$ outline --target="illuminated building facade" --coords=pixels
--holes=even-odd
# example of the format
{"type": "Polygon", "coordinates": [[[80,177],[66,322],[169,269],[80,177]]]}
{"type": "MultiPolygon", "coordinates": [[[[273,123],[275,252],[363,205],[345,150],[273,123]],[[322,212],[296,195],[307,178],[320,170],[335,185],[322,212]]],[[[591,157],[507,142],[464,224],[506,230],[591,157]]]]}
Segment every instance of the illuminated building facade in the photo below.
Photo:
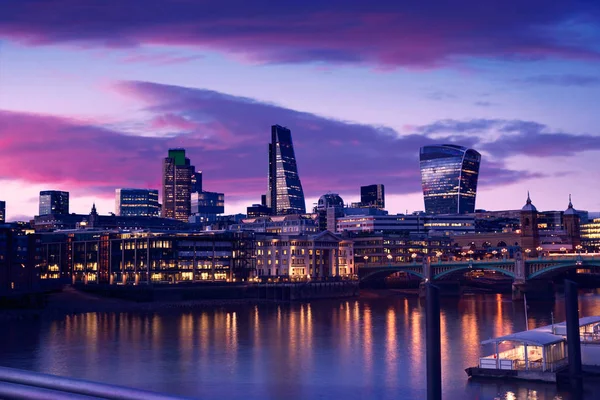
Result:
{"type": "Polygon", "coordinates": [[[434,232],[443,233],[457,233],[462,234],[475,232],[475,218],[471,215],[437,215],[433,216],[427,215],[399,215],[354,215],[337,218],[337,232],[362,233],[430,233],[434,232]]]}
{"type": "Polygon", "coordinates": [[[341,277],[350,276],[357,273],[354,263],[353,241],[327,231],[314,235],[273,235],[257,236],[256,254],[257,264],[257,276],[264,280],[273,279],[296,280],[317,279],[337,276],[341,277]]]}
{"type": "Polygon", "coordinates": [[[269,168],[267,202],[267,206],[271,208],[272,215],[291,214],[304,214],[306,210],[304,194],[298,173],[296,160],[290,130],[284,127],[277,125],[273,125],[271,129],[272,140],[269,146],[269,168]]]}
{"type": "Polygon", "coordinates": [[[251,231],[259,233],[284,234],[290,235],[309,234],[314,234],[319,231],[317,213],[310,215],[291,215],[267,216],[243,219],[240,223],[231,226],[231,229],[237,231],[251,231]]]}
{"type": "Polygon", "coordinates": [[[0,201],[0,224],[1,224],[5,223],[6,217],[6,204],[4,201],[0,201]]]}
{"type": "Polygon", "coordinates": [[[385,209],[385,193],[383,184],[372,184],[374,185],[361,186],[361,207],[372,207],[381,209],[385,209]]]}
{"type": "Polygon", "coordinates": [[[75,282],[92,283],[128,284],[169,283],[213,280],[246,279],[254,272],[254,239],[252,233],[229,232],[130,232],[115,230],[79,230],[79,231],[48,233],[39,234],[41,251],[40,271],[42,279],[56,280],[60,278],[75,282]]]}
{"type": "Polygon", "coordinates": [[[424,255],[434,256],[438,251],[448,255],[453,248],[451,238],[447,236],[431,237],[421,234],[391,234],[385,233],[366,236],[361,235],[352,238],[354,251],[355,265],[360,266],[384,266],[391,263],[422,262],[424,255]]]}
{"type": "Polygon", "coordinates": [[[69,192],[61,191],[41,191],[39,197],[39,216],[50,215],[69,215],[69,192]]]}
{"type": "Polygon", "coordinates": [[[138,217],[142,216],[149,217],[158,217],[160,214],[160,210],[158,190],[148,189],[138,189],[123,188],[115,190],[115,214],[119,216],[138,217]]]}
{"type": "Polygon", "coordinates": [[[581,225],[581,243],[584,248],[588,251],[593,252],[600,252],[600,218],[596,218],[589,222],[581,225]]]}
{"type": "Polygon", "coordinates": [[[478,178],[481,156],[477,151],[456,145],[447,144],[443,145],[424,146],[420,150],[420,166],[425,207],[426,214],[455,214],[474,213],[478,178]]]}
{"type": "Polygon", "coordinates": [[[184,149],[169,149],[168,155],[163,162],[163,169],[162,216],[166,218],[176,219],[183,222],[187,222],[191,213],[191,197],[193,181],[197,179],[194,166],[191,165],[190,161],[186,156],[184,149]]]}

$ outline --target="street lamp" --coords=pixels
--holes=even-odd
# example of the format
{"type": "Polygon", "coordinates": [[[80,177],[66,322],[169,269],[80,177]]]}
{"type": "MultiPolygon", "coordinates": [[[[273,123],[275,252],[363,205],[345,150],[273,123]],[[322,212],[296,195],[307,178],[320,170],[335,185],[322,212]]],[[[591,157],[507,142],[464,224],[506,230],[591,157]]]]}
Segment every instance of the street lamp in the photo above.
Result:
{"type": "Polygon", "coordinates": [[[367,266],[368,258],[368,257],[366,254],[363,258],[365,262],[365,267],[367,266]]]}
{"type": "Polygon", "coordinates": [[[530,252],[531,254],[531,249],[525,249],[526,255],[528,259],[530,252]]]}
{"type": "Polygon", "coordinates": [[[474,252],[473,250],[469,250],[468,253],[469,255],[471,260],[473,260],[473,256],[474,252]]]}
{"type": "Polygon", "coordinates": [[[498,253],[498,251],[497,250],[493,250],[492,253],[494,258],[496,258],[496,257],[498,253]]]}
{"type": "Polygon", "coordinates": [[[564,253],[565,251],[566,253],[566,248],[564,247],[562,247],[561,246],[560,251],[564,253]]]}
{"type": "Polygon", "coordinates": [[[389,255],[388,253],[387,258],[389,262],[390,268],[391,266],[391,264],[393,257],[390,253],[389,255]]]}
{"type": "Polygon", "coordinates": [[[581,251],[583,247],[580,245],[575,246],[576,249],[579,254],[581,254],[581,251]]]}
{"type": "Polygon", "coordinates": [[[412,253],[411,258],[412,256],[413,261],[416,262],[417,255],[416,253],[412,253]]]}
{"type": "Polygon", "coordinates": [[[503,259],[506,259],[506,257],[508,250],[506,248],[502,248],[501,250],[502,256],[503,254],[503,259]]]}

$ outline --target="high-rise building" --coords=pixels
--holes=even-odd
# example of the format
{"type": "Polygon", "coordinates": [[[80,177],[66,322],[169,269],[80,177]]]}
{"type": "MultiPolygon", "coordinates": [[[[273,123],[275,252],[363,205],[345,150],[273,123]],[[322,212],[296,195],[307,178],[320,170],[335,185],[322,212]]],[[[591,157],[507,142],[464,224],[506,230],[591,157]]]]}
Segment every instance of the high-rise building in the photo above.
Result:
{"type": "Polygon", "coordinates": [[[296,160],[290,130],[284,127],[274,124],[271,128],[272,141],[269,145],[269,177],[267,197],[267,206],[271,208],[271,212],[275,215],[284,214],[302,214],[306,212],[304,195],[300,179],[298,173],[296,160]]]}
{"type": "Polygon", "coordinates": [[[460,146],[449,144],[425,146],[420,149],[420,166],[425,207],[426,213],[435,214],[454,214],[473,213],[475,209],[476,192],[481,156],[477,151],[460,146]]]}
{"type": "Polygon", "coordinates": [[[142,216],[157,217],[160,215],[160,210],[158,190],[150,189],[142,189],[120,188],[115,190],[115,214],[118,216],[125,216],[138,217],[142,216]]]}
{"type": "Polygon", "coordinates": [[[361,205],[364,207],[372,207],[381,209],[385,209],[385,203],[384,184],[372,184],[374,185],[361,186],[361,205]]]}
{"type": "Polygon", "coordinates": [[[195,175],[195,168],[191,165],[190,161],[186,156],[184,149],[169,149],[168,156],[163,161],[163,168],[162,217],[176,219],[185,222],[187,222],[191,213],[191,204],[192,182],[195,175]]]}
{"type": "Polygon", "coordinates": [[[39,197],[39,216],[48,215],[69,215],[69,192],[61,191],[41,191],[39,197]]]}
{"type": "Polygon", "coordinates": [[[0,201],[0,224],[6,223],[5,222],[6,214],[6,206],[5,201],[0,201]]]}
{"type": "Polygon", "coordinates": [[[195,192],[191,194],[191,209],[192,215],[189,221],[195,223],[206,222],[211,222],[215,220],[218,214],[223,214],[225,201],[223,193],[202,191],[201,193],[195,192]]]}
{"type": "Polygon", "coordinates": [[[199,193],[203,191],[202,171],[198,171],[193,174],[192,179],[192,193],[199,193]]]}

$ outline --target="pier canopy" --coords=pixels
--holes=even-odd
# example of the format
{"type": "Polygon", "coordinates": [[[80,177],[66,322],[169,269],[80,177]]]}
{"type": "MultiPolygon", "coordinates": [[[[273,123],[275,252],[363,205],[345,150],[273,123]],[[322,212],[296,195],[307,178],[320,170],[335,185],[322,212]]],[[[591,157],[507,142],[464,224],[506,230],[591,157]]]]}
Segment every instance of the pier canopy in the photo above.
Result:
{"type": "Polygon", "coordinates": [[[494,344],[494,351],[491,355],[480,358],[480,368],[490,369],[513,370],[527,370],[554,372],[567,364],[566,351],[566,339],[562,336],[543,331],[529,330],[482,341],[481,345],[490,344],[494,344]]]}
{"type": "Polygon", "coordinates": [[[547,332],[534,330],[529,330],[527,331],[519,332],[487,340],[481,342],[481,344],[499,344],[510,341],[513,342],[517,342],[531,346],[545,346],[565,341],[564,337],[547,332]]]}
{"type": "MultiPolygon", "coordinates": [[[[581,317],[579,320],[580,337],[581,341],[590,342],[600,342],[600,316],[581,317]]],[[[536,328],[531,331],[536,331],[549,333],[565,337],[567,335],[566,330],[566,322],[562,322],[551,325],[549,325],[536,328]]]]}

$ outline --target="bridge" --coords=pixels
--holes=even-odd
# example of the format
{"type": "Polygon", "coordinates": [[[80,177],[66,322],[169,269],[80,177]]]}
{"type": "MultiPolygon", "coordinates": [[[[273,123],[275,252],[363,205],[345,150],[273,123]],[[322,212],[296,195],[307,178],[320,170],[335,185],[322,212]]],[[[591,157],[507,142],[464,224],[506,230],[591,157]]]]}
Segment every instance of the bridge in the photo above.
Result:
{"type": "Polygon", "coordinates": [[[600,273],[600,254],[573,254],[557,256],[532,258],[523,258],[521,253],[517,252],[514,258],[478,260],[470,259],[458,261],[445,261],[437,260],[431,261],[429,257],[424,257],[422,262],[402,263],[372,266],[365,266],[357,268],[360,282],[366,282],[372,280],[382,279],[395,273],[402,272],[415,276],[425,282],[430,281],[451,280],[459,274],[474,270],[493,271],[504,275],[513,279],[513,296],[516,288],[520,292],[526,287],[528,282],[532,282],[550,278],[557,274],[571,270],[582,269],[597,269],[600,273]]]}

